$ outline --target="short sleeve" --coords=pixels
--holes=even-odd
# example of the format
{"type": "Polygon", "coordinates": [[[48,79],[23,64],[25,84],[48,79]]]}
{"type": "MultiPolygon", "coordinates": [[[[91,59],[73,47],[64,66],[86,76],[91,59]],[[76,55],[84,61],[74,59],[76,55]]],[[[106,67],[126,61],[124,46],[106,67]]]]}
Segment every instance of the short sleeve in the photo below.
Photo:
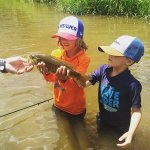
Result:
{"type": "Polygon", "coordinates": [[[141,93],[142,87],[139,81],[136,81],[130,84],[130,92],[129,96],[130,94],[131,107],[138,108],[142,107],[141,106],[141,93]]]}
{"type": "Polygon", "coordinates": [[[103,73],[104,75],[105,70],[107,66],[105,65],[101,65],[103,66],[100,66],[94,71],[89,75],[90,79],[89,81],[94,85],[95,83],[99,81],[100,83],[103,73]]]}

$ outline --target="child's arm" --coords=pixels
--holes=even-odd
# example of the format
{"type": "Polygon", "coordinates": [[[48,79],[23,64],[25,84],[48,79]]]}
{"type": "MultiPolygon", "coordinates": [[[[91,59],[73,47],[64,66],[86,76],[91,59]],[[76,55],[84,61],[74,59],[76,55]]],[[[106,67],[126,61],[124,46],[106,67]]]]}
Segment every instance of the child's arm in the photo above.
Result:
{"type": "Polygon", "coordinates": [[[86,82],[84,87],[77,81],[79,80],[74,79],[75,81],[78,85],[78,86],[85,88],[91,85],[93,84],[89,81],[86,81],[86,82]]]}
{"type": "Polygon", "coordinates": [[[132,139],[136,129],[141,119],[141,109],[139,108],[132,108],[132,113],[129,129],[129,131],[123,134],[119,139],[119,141],[125,140],[125,142],[120,144],[117,144],[118,147],[120,147],[124,148],[128,146],[130,144],[131,144],[132,139]]]}

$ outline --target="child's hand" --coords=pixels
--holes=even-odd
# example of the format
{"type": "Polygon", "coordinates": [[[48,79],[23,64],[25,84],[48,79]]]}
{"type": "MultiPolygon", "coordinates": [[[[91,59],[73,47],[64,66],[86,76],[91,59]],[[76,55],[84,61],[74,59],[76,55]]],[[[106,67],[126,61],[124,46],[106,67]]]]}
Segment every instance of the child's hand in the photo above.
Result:
{"type": "Polygon", "coordinates": [[[119,139],[120,142],[124,140],[124,142],[119,144],[117,144],[117,146],[122,148],[126,148],[130,146],[132,140],[132,136],[133,136],[131,133],[127,132],[123,134],[119,139]]]}
{"type": "Polygon", "coordinates": [[[70,72],[69,68],[68,70],[65,66],[61,66],[57,69],[56,74],[59,80],[66,80],[68,77],[70,72]]]}
{"type": "Polygon", "coordinates": [[[43,74],[49,73],[48,72],[44,62],[39,62],[37,65],[38,70],[43,74]]]}

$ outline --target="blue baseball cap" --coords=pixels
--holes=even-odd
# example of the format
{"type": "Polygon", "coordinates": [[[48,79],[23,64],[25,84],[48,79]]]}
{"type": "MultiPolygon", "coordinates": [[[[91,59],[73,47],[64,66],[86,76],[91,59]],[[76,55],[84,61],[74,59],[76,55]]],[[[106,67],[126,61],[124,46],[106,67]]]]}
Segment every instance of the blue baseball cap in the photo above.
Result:
{"type": "Polygon", "coordinates": [[[128,36],[130,35],[124,35],[122,36],[121,36],[114,41],[110,46],[99,46],[98,49],[102,52],[104,52],[110,55],[117,56],[125,56],[129,58],[135,62],[139,62],[139,61],[144,54],[144,46],[140,40],[136,37],[128,36]]]}
{"type": "Polygon", "coordinates": [[[64,18],[60,21],[58,29],[58,32],[57,33],[52,35],[51,37],[54,38],[60,37],[64,38],[68,40],[74,40],[78,38],[83,38],[84,27],[82,21],[74,16],[69,16],[64,18]]]}

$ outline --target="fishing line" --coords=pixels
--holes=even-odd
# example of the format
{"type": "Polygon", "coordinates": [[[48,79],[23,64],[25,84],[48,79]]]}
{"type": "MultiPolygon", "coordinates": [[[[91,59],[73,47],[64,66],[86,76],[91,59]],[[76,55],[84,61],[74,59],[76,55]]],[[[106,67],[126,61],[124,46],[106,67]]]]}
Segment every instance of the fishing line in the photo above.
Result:
{"type": "Polygon", "coordinates": [[[20,111],[34,106],[39,105],[43,103],[48,102],[54,98],[50,98],[50,99],[45,100],[32,105],[19,109],[5,114],[1,115],[0,114],[0,118],[6,116],[20,111]]]}

